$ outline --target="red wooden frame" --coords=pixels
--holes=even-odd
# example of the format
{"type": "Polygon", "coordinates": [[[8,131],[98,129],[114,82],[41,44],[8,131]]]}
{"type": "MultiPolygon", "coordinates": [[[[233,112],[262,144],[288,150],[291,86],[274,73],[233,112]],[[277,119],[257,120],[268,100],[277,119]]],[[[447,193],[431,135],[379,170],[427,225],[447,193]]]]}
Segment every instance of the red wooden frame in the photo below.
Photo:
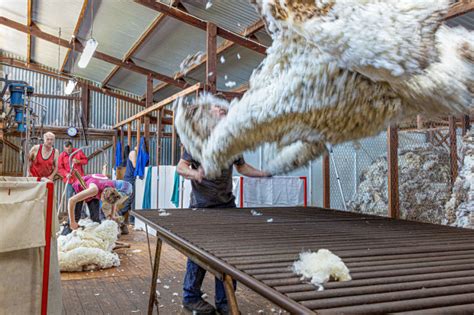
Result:
{"type": "MultiPolygon", "coordinates": [[[[46,216],[45,239],[44,259],[43,268],[42,294],[41,315],[47,315],[48,297],[49,283],[50,265],[51,245],[52,223],[53,209],[54,187],[54,182],[47,182],[47,203],[46,216]]],[[[42,178],[38,178],[37,181],[40,182],[42,178]]]]}

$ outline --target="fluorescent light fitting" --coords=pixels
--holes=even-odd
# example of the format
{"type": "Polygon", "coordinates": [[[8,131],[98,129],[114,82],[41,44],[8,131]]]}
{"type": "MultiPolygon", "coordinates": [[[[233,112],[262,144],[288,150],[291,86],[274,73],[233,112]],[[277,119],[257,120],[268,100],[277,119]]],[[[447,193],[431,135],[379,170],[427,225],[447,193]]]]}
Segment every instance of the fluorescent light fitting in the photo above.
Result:
{"type": "Polygon", "coordinates": [[[86,42],[86,45],[81,55],[79,60],[78,65],[81,68],[86,68],[92,57],[98,45],[98,43],[95,39],[91,38],[86,42]]]}
{"type": "Polygon", "coordinates": [[[64,93],[67,95],[71,95],[74,90],[75,87],[77,83],[76,80],[70,79],[67,83],[67,84],[65,88],[64,93]]]}

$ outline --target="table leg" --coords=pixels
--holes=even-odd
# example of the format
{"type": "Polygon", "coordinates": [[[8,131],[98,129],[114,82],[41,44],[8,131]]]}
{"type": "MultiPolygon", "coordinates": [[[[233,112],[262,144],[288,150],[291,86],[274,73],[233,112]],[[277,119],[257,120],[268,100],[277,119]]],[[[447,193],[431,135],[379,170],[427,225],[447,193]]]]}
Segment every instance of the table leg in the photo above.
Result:
{"type": "Polygon", "coordinates": [[[224,286],[228,303],[229,304],[230,314],[234,315],[238,315],[240,314],[234,289],[233,282],[232,278],[228,274],[224,275],[224,286]]]}
{"type": "MultiPolygon", "coordinates": [[[[148,310],[148,315],[152,315],[155,302],[157,298],[156,295],[157,278],[158,276],[159,266],[161,253],[162,243],[161,239],[157,237],[157,240],[155,256],[153,268],[152,279],[149,299],[148,310]]],[[[159,314],[159,307],[157,304],[157,314],[159,314]]]]}

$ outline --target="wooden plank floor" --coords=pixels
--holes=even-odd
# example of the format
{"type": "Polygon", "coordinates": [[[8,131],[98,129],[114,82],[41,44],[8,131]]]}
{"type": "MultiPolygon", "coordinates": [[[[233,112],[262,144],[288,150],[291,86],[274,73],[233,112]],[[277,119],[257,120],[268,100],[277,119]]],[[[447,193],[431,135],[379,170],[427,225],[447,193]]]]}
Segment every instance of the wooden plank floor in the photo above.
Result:
{"type": "MultiPolygon", "coordinates": [[[[145,231],[132,231],[130,235],[122,236],[121,241],[131,243],[131,248],[117,250],[121,260],[121,267],[92,272],[68,273],[61,273],[63,300],[63,314],[146,314],[147,308],[151,274],[150,263],[145,231]]],[[[166,244],[165,243],[160,265],[159,282],[157,288],[160,294],[160,314],[190,314],[181,307],[182,291],[182,283],[187,258],[166,244]]],[[[239,284],[237,292],[237,297],[242,314],[280,314],[282,310],[248,289],[239,284]]],[[[213,304],[214,296],[214,277],[208,273],[204,281],[202,291],[208,294],[207,301],[213,304]]],[[[155,245],[155,238],[150,241],[155,245]]]]}

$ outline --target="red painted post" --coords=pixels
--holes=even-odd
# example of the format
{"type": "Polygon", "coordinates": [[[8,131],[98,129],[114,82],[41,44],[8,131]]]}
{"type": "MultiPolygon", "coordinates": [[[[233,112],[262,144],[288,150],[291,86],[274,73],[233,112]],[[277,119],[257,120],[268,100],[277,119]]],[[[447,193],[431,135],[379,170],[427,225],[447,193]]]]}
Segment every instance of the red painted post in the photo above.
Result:
{"type": "Polygon", "coordinates": [[[242,175],[240,178],[240,208],[243,208],[244,206],[243,200],[244,196],[243,187],[244,189],[244,178],[242,175]]]}
{"type": "Polygon", "coordinates": [[[51,247],[52,221],[53,211],[54,186],[54,182],[47,182],[47,201],[46,218],[45,239],[44,260],[43,273],[42,296],[42,300],[41,315],[47,315],[49,280],[50,263],[51,247]]]}
{"type": "Polygon", "coordinates": [[[307,183],[307,178],[306,176],[302,176],[299,178],[303,180],[304,197],[304,207],[307,207],[308,203],[307,197],[308,193],[307,188],[308,190],[307,183]]]}

